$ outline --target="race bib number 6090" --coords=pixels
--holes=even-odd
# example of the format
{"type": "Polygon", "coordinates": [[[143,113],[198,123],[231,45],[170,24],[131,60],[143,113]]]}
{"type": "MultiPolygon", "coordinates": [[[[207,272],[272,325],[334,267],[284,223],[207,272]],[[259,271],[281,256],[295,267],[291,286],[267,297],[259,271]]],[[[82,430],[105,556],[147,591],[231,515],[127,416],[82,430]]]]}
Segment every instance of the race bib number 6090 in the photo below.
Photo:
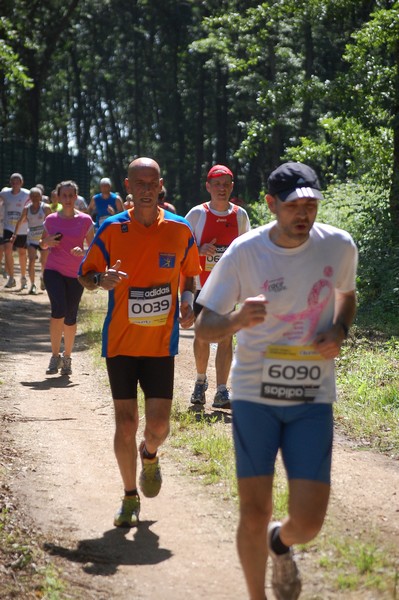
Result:
{"type": "Polygon", "coordinates": [[[262,377],[261,396],[270,400],[293,401],[307,402],[314,401],[324,377],[326,362],[321,355],[308,346],[296,346],[270,345],[265,353],[262,377]]]}

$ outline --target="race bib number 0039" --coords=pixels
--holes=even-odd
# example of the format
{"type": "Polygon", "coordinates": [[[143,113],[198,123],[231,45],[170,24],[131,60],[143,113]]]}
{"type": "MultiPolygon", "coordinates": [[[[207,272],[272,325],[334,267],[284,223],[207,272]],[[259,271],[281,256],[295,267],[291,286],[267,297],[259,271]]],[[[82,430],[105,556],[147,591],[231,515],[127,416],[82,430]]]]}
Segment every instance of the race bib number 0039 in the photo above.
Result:
{"type": "Polygon", "coordinates": [[[166,324],[171,307],[172,302],[171,285],[168,283],[153,287],[145,288],[129,288],[128,303],[128,318],[130,323],[142,326],[161,326],[166,324]]]}
{"type": "Polygon", "coordinates": [[[324,376],[327,362],[309,346],[296,346],[270,345],[265,353],[261,389],[261,396],[271,400],[309,402],[314,402],[324,376]]]}

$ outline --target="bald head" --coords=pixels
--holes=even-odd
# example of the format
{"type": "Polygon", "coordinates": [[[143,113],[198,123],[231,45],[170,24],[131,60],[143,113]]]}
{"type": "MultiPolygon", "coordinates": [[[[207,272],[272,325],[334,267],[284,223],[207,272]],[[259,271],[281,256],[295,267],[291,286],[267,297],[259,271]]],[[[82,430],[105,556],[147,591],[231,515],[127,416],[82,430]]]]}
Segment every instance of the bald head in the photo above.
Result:
{"type": "Polygon", "coordinates": [[[128,178],[131,174],[131,173],[139,169],[146,168],[156,169],[159,179],[160,177],[160,168],[157,162],[150,158],[144,157],[140,157],[130,162],[128,169],[128,178]]]}
{"type": "Polygon", "coordinates": [[[132,161],[128,168],[128,176],[125,182],[127,192],[131,194],[133,198],[134,210],[136,219],[141,220],[144,224],[149,225],[156,220],[158,213],[158,196],[163,184],[163,180],[160,176],[160,168],[157,162],[151,158],[141,157],[132,161]]]}

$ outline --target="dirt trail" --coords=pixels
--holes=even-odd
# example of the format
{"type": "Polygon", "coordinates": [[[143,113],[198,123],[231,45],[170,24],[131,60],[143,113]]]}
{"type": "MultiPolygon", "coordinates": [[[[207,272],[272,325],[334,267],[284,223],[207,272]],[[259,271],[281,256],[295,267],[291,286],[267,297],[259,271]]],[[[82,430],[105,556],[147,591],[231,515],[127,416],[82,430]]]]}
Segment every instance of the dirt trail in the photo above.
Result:
{"type": "MultiPolygon", "coordinates": [[[[121,484],[112,448],[113,414],[105,372],[94,367],[83,337],[78,333],[71,378],[45,375],[50,353],[48,330],[49,304],[45,293],[34,296],[2,289],[0,293],[0,376],[1,380],[0,415],[3,430],[0,439],[14,448],[14,459],[9,466],[7,482],[18,497],[26,500],[26,508],[32,521],[49,538],[48,553],[64,558],[63,566],[70,579],[82,587],[81,598],[129,600],[201,600],[244,600],[247,596],[235,549],[236,507],[215,489],[211,490],[184,474],[173,460],[173,450],[167,441],[160,456],[165,481],[161,493],[156,499],[143,499],[140,527],[127,531],[112,527],[113,514],[119,503],[121,484]]],[[[399,546],[399,463],[384,457],[352,449],[343,439],[336,439],[334,465],[334,487],[329,520],[341,515],[341,527],[382,531],[399,546]]],[[[392,596],[331,592],[320,575],[312,576],[313,560],[310,553],[300,558],[305,581],[302,598],[334,599],[339,598],[388,598],[392,596]]],[[[181,349],[176,368],[176,397],[189,398],[193,376],[192,332],[182,332],[181,349]]],[[[210,371],[210,390],[214,389],[214,372],[210,371]]],[[[268,598],[274,597],[268,588],[268,598]]]]}

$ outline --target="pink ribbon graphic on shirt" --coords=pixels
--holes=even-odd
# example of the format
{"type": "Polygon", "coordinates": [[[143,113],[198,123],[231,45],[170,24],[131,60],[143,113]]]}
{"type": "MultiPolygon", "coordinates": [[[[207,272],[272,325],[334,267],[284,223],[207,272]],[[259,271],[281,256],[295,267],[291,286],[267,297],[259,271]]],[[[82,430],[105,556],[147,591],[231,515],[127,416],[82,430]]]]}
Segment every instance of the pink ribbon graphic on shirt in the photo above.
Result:
{"type": "Polygon", "coordinates": [[[312,339],[318,323],[321,314],[330,299],[332,291],[332,283],[324,279],[323,278],[314,284],[308,296],[308,308],[296,314],[284,315],[274,315],[278,320],[289,323],[307,320],[309,321],[309,333],[303,341],[305,343],[312,339]],[[325,297],[321,301],[320,298],[325,287],[328,291],[325,297]]]}

